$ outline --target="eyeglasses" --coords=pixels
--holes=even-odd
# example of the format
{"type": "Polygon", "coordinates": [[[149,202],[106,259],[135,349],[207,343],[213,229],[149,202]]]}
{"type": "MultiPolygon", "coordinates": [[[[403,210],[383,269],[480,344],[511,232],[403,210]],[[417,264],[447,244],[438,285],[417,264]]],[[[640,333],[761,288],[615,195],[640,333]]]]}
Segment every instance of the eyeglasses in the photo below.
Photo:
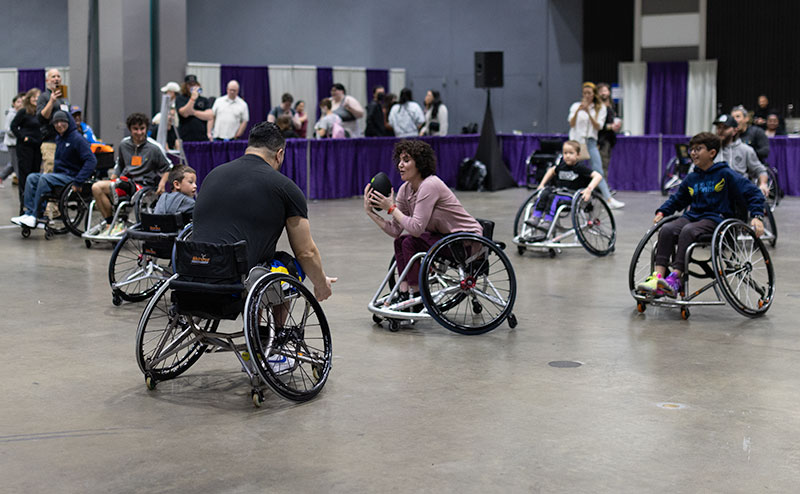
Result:
{"type": "Polygon", "coordinates": [[[696,146],[698,147],[693,147],[689,149],[689,152],[690,154],[699,153],[707,148],[704,146],[696,146]]]}

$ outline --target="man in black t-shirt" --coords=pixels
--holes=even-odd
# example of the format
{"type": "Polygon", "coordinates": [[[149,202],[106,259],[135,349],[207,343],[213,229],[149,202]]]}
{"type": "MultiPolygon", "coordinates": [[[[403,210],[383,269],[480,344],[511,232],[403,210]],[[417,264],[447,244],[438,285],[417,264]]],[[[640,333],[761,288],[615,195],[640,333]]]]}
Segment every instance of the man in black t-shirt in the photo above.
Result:
{"type": "Polygon", "coordinates": [[[209,141],[211,137],[207,122],[213,119],[212,106],[208,99],[202,96],[202,89],[195,75],[190,74],[185,77],[185,81],[180,94],[176,95],[175,106],[178,112],[179,120],[178,134],[183,141],[209,141]]]}
{"type": "Polygon", "coordinates": [[[331,296],[331,285],[337,279],[327,277],[322,267],[320,254],[311,236],[305,197],[297,185],[278,171],[285,157],[285,140],[274,123],[261,122],[251,130],[244,156],[214,168],[203,181],[195,206],[193,221],[193,241],[213,243],[234,243],[244,239],[247,243],[248,268],[271,261],[275,256],[277,243],[285,227],[292,250],[302,269],[313,283],[315,296],[320,302],[331,296]]]}

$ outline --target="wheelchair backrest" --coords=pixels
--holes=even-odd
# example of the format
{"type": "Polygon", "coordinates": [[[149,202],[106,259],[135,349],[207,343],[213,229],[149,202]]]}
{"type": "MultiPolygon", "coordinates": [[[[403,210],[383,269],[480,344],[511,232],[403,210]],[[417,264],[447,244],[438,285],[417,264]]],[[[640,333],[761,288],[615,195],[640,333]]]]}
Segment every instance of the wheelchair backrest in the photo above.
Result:
{"type": "Polygon", "coordinates": [[[688,165],[692,163],[691,157],[690,157],[688,149],[688,144],[684,143],[676,143],[675,146],[676,156],[682,165],[688,165]]]}
{"type": "Polygon", "coordinates": [[[476,219],[483,228],[483,236],[491,240],[492,240],[495,223],[493,221],[477,218],[476,219]]]}
{"type": "Polygon", "coordinates": [[[242,240],[233,244],[222,244],[176,240],[176,264],[175,269],[181,279],[194,282],[217,284],[230,284],[241,283],[242,276],[247,274],[247,262],[248,264],[246,241],[242,240]]]}
{"type": "Polygon", "coordinates": [[[192,218],[192,213],[190,212],[171,214],[154,214],[143,212],[140,214],[141,230],[145,232],[156,233],[177,233],[186,225],[190,223],[192,218]]]}

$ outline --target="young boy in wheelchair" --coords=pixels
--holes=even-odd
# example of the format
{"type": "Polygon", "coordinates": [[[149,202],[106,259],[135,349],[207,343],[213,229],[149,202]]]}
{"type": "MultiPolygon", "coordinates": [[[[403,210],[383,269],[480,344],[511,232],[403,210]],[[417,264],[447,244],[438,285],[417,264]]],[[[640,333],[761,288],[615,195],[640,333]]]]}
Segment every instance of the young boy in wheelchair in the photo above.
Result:
{"type": "Polygon", "coordinates": [[[549,168],[536,189],[544,189],[540,194],[531,217],[524,222],[528,225],[542,231],[530,241],[544,240],[551,223],[558,208],[563,204],[569,205],[576,190],[584,187],[581,198],[587,202],[591,197],[592,192],[603,178],[598,172],[594,171],[585,163],[578,163],[578,157],[580,153],[580,143],[573,140],[565,141],[562,148],[562,161],[549,168]],[[552,185],[546,186],[553,179],[552,185]]]}
{"type": "Polygon", "coordinates": [[[659,232],[655,258],[655,271],[643,282],[637,285],[637,292],[675,298],[681,292],[683,275],[686,270],[686,253],[688,246],[697,241],[701,235],[713,233],[717,225],[725,219],[735,216],[736,203],[745,202],[752,218],[751,225],[759,237],[763,232],[764,196],[756,186],[723,162],[713,162],[720,150],[721,142],[718,136],[707,132],[696,134],[689,142],[689,149],[695,168],[683,181],[676,192],[672,195],[658,208],[653,221],[656,223],[679,210],[686,210],[681,217],[664,225],[659,232]],[[673,270],[667,275],[671,257],[673,270]]]}
{"type": "Polygon", "coordinates": [[[154,214],[175,214],[187,212],[194,209],[195,201],[194,197],[197,189],[196,180],[196,171],[190,167],[185,165],[181,165],[173,168],[169,173],[169,181],[172,186],[172,192],[162,194],[159,198],[154,209],[154,214]]]}
{"type": "Polygon", "coordinates": [[[114,236],[122,230],[125,225],[112,225],[113,217],[112,198],[117,199],[124,197],[131,198],[135,192],[144,187],[155,187],[159,195],[163,192],[167,181],[171,163],[158,143],[146,135],[150,119],[142,113],[133,113],[125,120],[131,136],[123,138],[117,150],[116,165],[108,180],[101,180],[92,184],[92,193],[99,210],[106,222],[105,230],[99,235],[114,236]]]}

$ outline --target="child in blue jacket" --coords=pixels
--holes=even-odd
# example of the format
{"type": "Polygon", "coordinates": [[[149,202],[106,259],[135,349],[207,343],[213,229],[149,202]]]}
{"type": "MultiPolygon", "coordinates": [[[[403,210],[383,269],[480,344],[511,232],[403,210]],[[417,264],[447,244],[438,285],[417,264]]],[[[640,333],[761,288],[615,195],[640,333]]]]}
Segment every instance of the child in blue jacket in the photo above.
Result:
{"type": "Polygon", "coordinates": [[[735,204],[745,202],[752,218],[751,225],[759,237],[763,232],[764,196],[758,188],[724,162],[714,163],[714,159],[720,149],[721,141],[716,135],[706,132],[694,135],[689,144],[690,155],[695,165],[695,170],[684,179],[678,190],[658,208],[654,219],[655,223],[679,210],[686,209],[681,217],[664,225],[659,233],[655,259],[655,272],[637,287],[637,291],[675,297],[681,290],[681,280],[686,268],[686,251],[689,245],[697,240],[701,235],[713,232],[718,224],[727,218],[733,217],[735,204]],[[671,265],[673,271],[667,275],[667,268],[674,253],[671,265]]]}

